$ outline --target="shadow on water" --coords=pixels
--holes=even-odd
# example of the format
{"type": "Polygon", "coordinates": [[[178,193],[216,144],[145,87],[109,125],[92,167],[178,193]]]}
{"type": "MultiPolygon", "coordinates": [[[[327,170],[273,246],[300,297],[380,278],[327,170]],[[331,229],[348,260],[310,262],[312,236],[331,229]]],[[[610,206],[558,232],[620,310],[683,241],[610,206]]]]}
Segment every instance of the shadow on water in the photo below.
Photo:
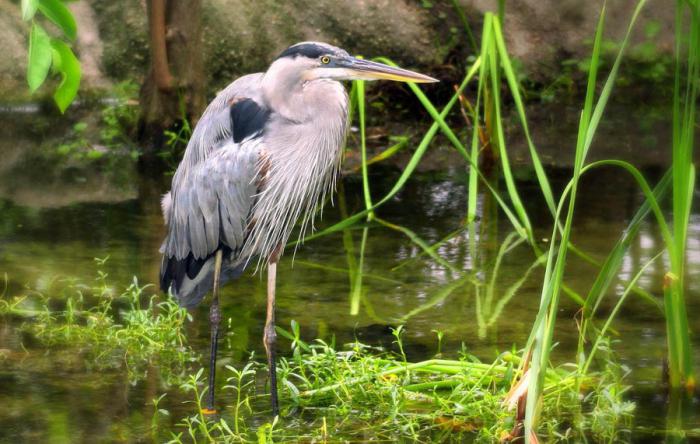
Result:
{"type": "MultiPolygon", "coordinates": [[[[450,162],[429,163],[394,199],[379,210],[380,220],[307,242],[294,253],[289,249],[278,270],[278,324],[287,328],[293,319],[301,325],[303,339],[321,338],[341,343],[356,339],[374,345],[394,348],[391,326],[405,324],[405,349],[411,360],[430,358],[440,346],[443,353],[455,355],[462,345],[485,360],[526,341],[538,306],[543,274],[542,261],[513,232],[505,220],[499,221],[496,205],[483,195],[479,200],[480,220],[468,230],[464,224],[466,201],[464,171],[450,162]],[[424,246],[435,245],[431,255],[424,246]]],[[[95,280],[95,258],[109,257],[104,268],[113,283],[127,286],[135,275],[142,282],[157,282],[160,257],[158,250],[164,232],[158,198],[168,188],[168,176],[138,172],[133,162],[80,164],[52,157],[48,127],[27,131],[27,121],[18,117],[3,126],[0,141],[0,272],[7,276],[6,298],[33,290],[47,292],[61,286],[67,276],[87,283],[95,280]]],[[[86,367],[79,352],[71,349],[44,349],[20,329],[21,320],[0,318],[0,442],[41,441],[92,442],[96,440],[133,441],[148,436],[153,409],[149,402],[163,391],[157,369],[150,369],[145,378],[132,386],[123,371],[100,372],[86,367]]],[[[638,404],[634,430],[638,440],[680,442],[675,430],[700,429],[697,399],[669,398],[658,390],[665,344],[664,321],[655,306],[638,297],[626,305],[614,325],[614,348],[630,371],[631,396],[638,404]]],[[[615,171],[602,169],[585,176],[575,222],[573,242],[597,260],[603,259],[644,199],[633,182],[615,171]]],[[[219,361],[237,366],[253,352],[261,355],[265,305],[264,280],[259,274],[241,279],[221,290],[226,332],[219,361]]],[[[605,317],[633,274],[664,245],[653,222],[645,222],[624,261],[610,298],[605,299],[599,315],[605,317]]],[[[689,313],[700,310],[700,200],[696,194],[695,213],[691,216],[688,255],[689,313]]],[[[530,169],[519,169],[519,184],[543,247],[550,232],[550,218],[530,169]]],[[[555,359],[573,361],[578,339],[575,317],[579,307],[572,299],[563,301],[558,326],[555,359]]],[[[335,207],[326,209],[321,227],[364,208],[360,178],[350,175],[344,178],[335,207]]],[[[583,259],[571,257],[565,280],[574,291],[585,293],[598,269],[583,259]]],[[[207,306],[196,308],[187,332],[196,350],[205,356],[208,346],[207,306]]],[[[373,194],[382,195],[392,186],[397,167],[372,167],[373,194]]],[[[176,418],[189,413],[188,396],[171,389],[162,403],[176,418]]],[[[665,269],[657,262],[638,284],[659,298],[665,269]]],[[[566,162],[549,170],[559,190],[569,174],[566,162]]],[[[648,155],[647,176],[659,179],[658,151],[648,155]]],[[[691,317],[697,353],[700,318],[691,317]]],[[[436,148],[435,159],[450,158],[443,148],[436,148]]],[[[560,147],[543,148],[554,159],[560,147]]],[[[281,339],[280,349],[284,352],[289,343],[281,339]]],[[[547,129],[548,113],[539,126],[547,129]]]]}

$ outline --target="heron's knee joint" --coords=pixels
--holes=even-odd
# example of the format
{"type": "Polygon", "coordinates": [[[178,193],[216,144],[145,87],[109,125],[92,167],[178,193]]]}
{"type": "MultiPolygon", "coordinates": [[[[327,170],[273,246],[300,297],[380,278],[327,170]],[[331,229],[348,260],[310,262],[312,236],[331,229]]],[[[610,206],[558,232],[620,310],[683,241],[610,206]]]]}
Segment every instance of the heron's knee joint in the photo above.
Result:
{"type": "Polygon", "coordinates": [[[221,320],[221,312],[217,305],[216,307],[212,306],[210,310],[209,316],[210,324],[213,326],[217,326],[220,324],[221,320]]]}
{"type": "Polygon", "coordinates": [[[265,327],[264,336],[264,340],[265,344],[274,344],[276,341],[277,335],[274,326],[270,325],[269,325],[265,327]]]}

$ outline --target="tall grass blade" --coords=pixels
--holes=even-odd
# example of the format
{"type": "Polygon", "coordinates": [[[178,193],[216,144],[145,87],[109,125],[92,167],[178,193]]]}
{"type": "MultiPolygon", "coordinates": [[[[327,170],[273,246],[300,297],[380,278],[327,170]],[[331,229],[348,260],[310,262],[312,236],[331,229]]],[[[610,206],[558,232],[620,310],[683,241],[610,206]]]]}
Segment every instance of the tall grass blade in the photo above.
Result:
{"type": "Polygon", "coordinates": [[[582,368],[581,373],[583,375],[587,374],[588,370],[599,347],[612,322],[639,279],[643,276],[644,272],[657,260],[662,256],[663,252],[657,254],[653,257],[645,264],[642,267],[628,284],[612,310],[603,326],[599,332],[586,361],[582,368]]]}
{"type": "MultiPolygon", "coordinates": [[[[532,244],[536,243],[532,237],[532,229],[530,221],[517,189],[507,153],[505,147],[505,138],[502,120],[500,90],[500,70],[498,60],[495,41],[491,38],[488,52],[489,62],[490,94],[493,100],[492,102],[494,115],[493,123],[495,126],[495,132],[493,135],[497,139],[494,141],[499,153],[504,177],[507,190],[515,211],[526,230],[532,244]]],[[[495,33],[497,20],[489,13],[486,13],[485,26],[492,26],[495,33]]]]}
{"type": "Polygon", "coordinates": [[[494,21],[494,36],[499,55],[499,59],[506,79],[521,123],[540,188],[550,211],[554,215],[556,208],[555,200],[551,188],[549,181],[531,137],[528,123],[522,98],[520,92],[520,88],[506,48],[505,42],[499,21],[494,21]]]}
{"type": "Polygon", "coordinates": [[[457,0],[451,0],[452,5],[459,18],[462,23],[463,27],[470,45],[475,54],[478,52],[478,46],[475,39],[470,25],[462,7],[457,0]]]}
{"type": "Polygon", "coordinates": [[[359,128],[361,145],[361,166],[362,172],[363,194],[366,208],[368,213],[366,218],[371,221],[375,215],[372,209],[372,204],[368,173],[368,164],[366,142],[365,111],[365,82],[361,80],[354,81],[355,85],[356,100],[359,124],[359,128]]]}
{"type": "Polygon", "coordinates": [[[362,297],[363,281],[365,250],[369,227],[364,227],[360,247],[360,254],[351,289],[351,304],[350,315],[355,316],[359,314],[360,302],[362,297]]]}
{"type": "Polygon", "coordinates": [[[431,258],[451,272],[459,275],[462,272],[458,268],[451,264],[443,258],[428,244],[412,231],[405,227],[394,224],[379,218],[375,218],[375,221],[384,226],[393,230],[398,231],[406,235],[411,241],[422,249],[424,253],[430,256],[431,258]]]}
{"type": "MultiPolygon", "coordinates": [[[[583,310],[584,322],[584,326],[582,329],[582,336],[585,336],[587,320],[593,318],[602,299],[610,287],[615,277],[632,242],[636,237],[641,227],[641,223],[651,211],[651,201],[647,199],[634,215],[622,235],[606,258],[586,298],[586,303],[583,310]]],[[[662,178],[653,190],[654,198],[658,201],[666,194],[671,182],[671,171],[669,170],[662,178]]],[[[654,304],[661,308],[656,299],[650,299],[654,304]]],[[[650,298],[651,296],[645,294],[644,298],[650,298]]]]}

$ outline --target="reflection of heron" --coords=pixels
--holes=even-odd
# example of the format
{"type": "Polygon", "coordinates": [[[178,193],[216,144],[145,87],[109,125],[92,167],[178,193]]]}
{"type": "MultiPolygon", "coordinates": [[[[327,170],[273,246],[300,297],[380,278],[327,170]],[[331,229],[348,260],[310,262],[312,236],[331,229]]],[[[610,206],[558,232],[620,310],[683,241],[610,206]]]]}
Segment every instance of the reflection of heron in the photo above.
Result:
{"type": "Polygon", "coordinates": [[[276,386],[274,310],[276,265],[294,225],[301,218],[301,236],[313,221],[313,216],[333,187],[341,159],[348,118],[348,95],[338,80],[361,79],[367,80],[382,79],[417,82],[434,82],[433,78],[402,69],[351,57],[346,51],[323,43],[303,42],[286,49],[270,66],[266,72],[247,75],[238,79],[217,95],[197,124],[172,182],[172,190],[163,197],[162,206],[168,234],[162,246],[161,288],[172,293],[182,306],[191,307],[199,303],[211,288],[213,295],[210,309],[211,343],[209,386],[207,410],[214,412],[214,382],[220,314],[218,299],[219,285],[239,276],[251,260],[267,266],[268,276],[267,312],[264,341],[268,361],[273,415],[278,413],[276,386]]]}

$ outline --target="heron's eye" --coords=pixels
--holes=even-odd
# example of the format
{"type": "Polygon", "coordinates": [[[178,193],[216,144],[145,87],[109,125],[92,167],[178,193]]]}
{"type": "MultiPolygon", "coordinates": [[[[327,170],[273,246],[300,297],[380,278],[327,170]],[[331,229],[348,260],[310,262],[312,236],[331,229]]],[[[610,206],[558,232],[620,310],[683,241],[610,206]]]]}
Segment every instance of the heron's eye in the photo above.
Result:
{"type": "Polygon", "coordinates": [[[330,63],[330,57],[326,56],[322,56],[321,59],[320,58],[322,64],[326,64],[330,63]]]}

